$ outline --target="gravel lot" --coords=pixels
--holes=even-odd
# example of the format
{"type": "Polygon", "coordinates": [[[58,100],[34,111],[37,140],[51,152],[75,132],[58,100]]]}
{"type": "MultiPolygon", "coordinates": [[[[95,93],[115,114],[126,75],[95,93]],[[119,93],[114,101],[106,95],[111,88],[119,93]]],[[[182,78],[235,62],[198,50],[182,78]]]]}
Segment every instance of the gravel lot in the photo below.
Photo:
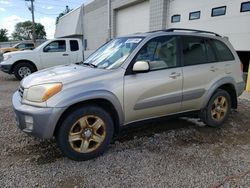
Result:
{"type": "Polygon", "coordinates": [[[162,122],[158,122],[138,127],[129,127],[123,130],[118,140],[112,143],[108,151],[102,156],[96,159],[84,162],[75,162],[63,157],[57,147],[54,139],[48,140],[40,140],[26,135],[16,128],[15,123],[14,116],[11,105],[11,97],[13,92],[17,89],[19,82],[12,77],[0,72],[0,146],[1,150],[0,161],[0,187],[250,187],[250,102],[241,98],[238,110],[233,112],[228,120],[222,128],[216,129],[205,127],[195,119],[180,118],[162,122]]]}

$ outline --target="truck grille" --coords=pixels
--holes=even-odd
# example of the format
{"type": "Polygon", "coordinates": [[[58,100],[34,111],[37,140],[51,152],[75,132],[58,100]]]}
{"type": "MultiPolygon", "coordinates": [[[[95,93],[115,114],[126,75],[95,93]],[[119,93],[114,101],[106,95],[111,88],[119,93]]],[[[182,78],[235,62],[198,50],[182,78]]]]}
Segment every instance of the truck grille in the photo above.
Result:
{"type": "Polygon", "coordinates": [[[21,85],[18,90],[18,92],[21,97],[22,99],[23,97],[23,95],[24,89],[21,85]]]}

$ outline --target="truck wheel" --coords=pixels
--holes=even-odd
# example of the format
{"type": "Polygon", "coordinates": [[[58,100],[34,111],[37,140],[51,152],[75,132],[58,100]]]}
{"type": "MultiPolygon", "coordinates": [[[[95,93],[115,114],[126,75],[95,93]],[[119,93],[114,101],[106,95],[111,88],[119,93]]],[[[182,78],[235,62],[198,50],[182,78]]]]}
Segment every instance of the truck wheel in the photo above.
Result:
{"type": "Polygon", "coordinates": [[[91,159],[99,156],[104,153],[107,149],[113,136],[114,128],[113,122],[110,116],[106,111],[99,107],[95,106],[85,106],[74,111],[70,113],[66,119],[62,123],[60,127],[55,134],[58,145],[63,154],[71,159],[78,161],[82,161],[91,159]]]}
{"type": "Polygon", "coordinates": [[[202,117],[203,121],[207,126],[214,127],[220,127],[225,121],[228,117],[229,114],[231,110],[231,98],[229,94],[224,90],[219,89],[219,90],[216,91],[209,101],[206,108],[202,113],[202,117]]]}
{"type": "Polygon", "coordinates": [[[13,71],[15,76],[18,80],[21,80],[25,77],[33,73],[34,71],[35,73],[35,68],[33,67],[34,66],[26,62],[22,62],[20,63],[19,63],[15,66],[13,71]]]}

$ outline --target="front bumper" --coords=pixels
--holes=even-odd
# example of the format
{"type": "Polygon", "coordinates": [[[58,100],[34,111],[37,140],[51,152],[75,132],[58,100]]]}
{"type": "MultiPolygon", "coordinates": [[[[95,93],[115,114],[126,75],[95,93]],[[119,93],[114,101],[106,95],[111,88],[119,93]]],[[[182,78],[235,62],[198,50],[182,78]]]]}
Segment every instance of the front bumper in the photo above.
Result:
{"type": "Polygon", "coordinates": [[[12,65],[8,64],[3,64],[3,62],[1,62],[0,65],[0,70],[6,73],[10,74],[11,72],[12,65]]]}
{"type": "Polygon", "coordinates": [[[28,105],[22,104],[21,102],[21,98],[18,92],[15,92],[12,99],[12,102],[16,118],[17,126],[24,132],[33,136],[40,138],[49,138],[53,137],[55,128],[58,121],[63,112],[64,112],[65,108],[48,108],[36,107],[28,105]]]}

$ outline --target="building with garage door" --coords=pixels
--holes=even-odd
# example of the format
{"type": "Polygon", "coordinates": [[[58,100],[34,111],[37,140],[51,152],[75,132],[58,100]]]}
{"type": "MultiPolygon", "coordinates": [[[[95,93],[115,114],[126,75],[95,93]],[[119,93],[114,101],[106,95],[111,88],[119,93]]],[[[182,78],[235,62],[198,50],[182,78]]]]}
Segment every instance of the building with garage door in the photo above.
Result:
{"type": "Polygon", "coordinates": [[[91,52],[112,38],[134,33],[165,29],[170,28],[186,28],[206,30],[215,32],[223,36],[227,36],[237,51],[244,65],[244,70],[247,71],[250,58],[250,1],[244,0],[184,0],[99,0],[95,0],[74,10],[61,18],[57,26],[55,37],[82,37],[85,51],[91,52]]]}

